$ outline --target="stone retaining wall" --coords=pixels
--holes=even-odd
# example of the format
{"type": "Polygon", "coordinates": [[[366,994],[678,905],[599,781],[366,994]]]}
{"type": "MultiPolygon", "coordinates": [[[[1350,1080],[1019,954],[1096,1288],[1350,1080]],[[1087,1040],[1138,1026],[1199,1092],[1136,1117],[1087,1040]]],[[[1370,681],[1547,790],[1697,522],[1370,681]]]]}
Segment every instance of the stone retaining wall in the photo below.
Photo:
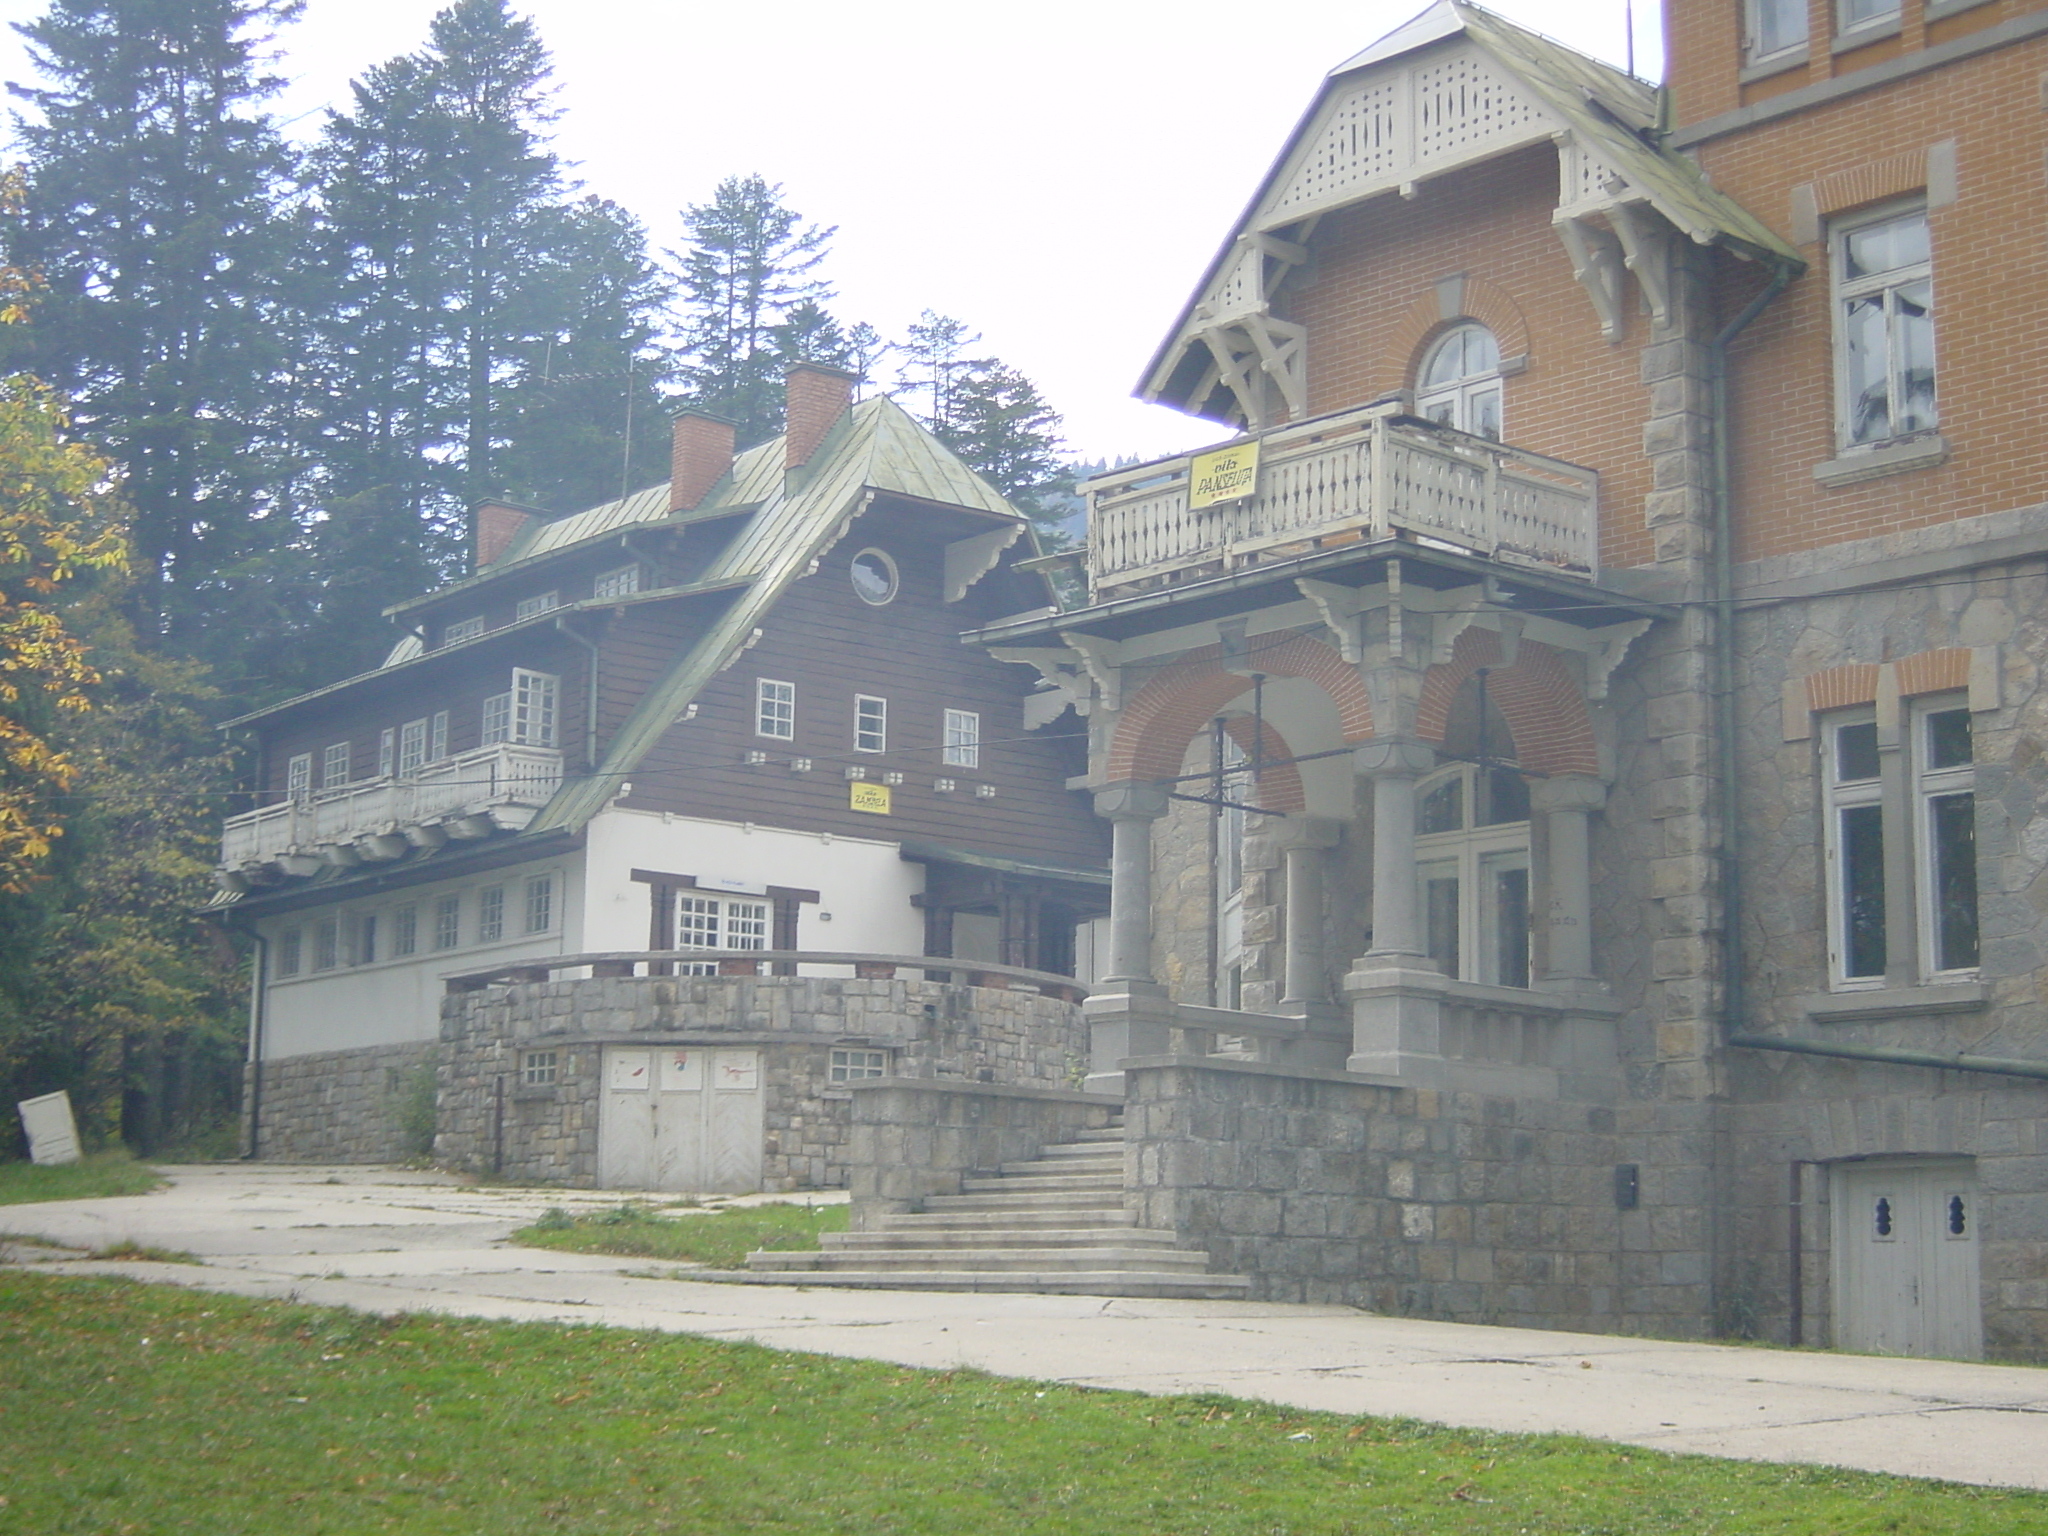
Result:
{"type": "Polygon", "coordinates": [[[264,1062],[261,1097],[250,1091],[255,1069],[245,1066],[243,1145],[248,1146],[248,1118],[252,1108],[259,1116],[258,1156],[269,1159],[324,1162],[394,1162],[425,1155],[430,1150],[437,1048],[433,1042],[410,1043],[308,1054],[264,1062]]]}
{"type": "Polygon", "coordinates": [[[598,1176],[599,1065],[605,1043],[756,1046],[762,1050],[765,1105],[764,1188],[836,1187],[848,1181],[851,1085],[829,1082],[830,1051],[836,1046],[887,1050],[890,1076],[1063,1089],[1085,1062],[1086,1031],[1077,1006],[1031,992],[911,980],[784,977],[634,977],[519,984],[448,996],[441,1016],[444,1059],[436,1158],[452,1166],[588,1187],[598,1176]],[[531,1089],[520,1082],[521,1053],[537,1047],[559,1052],[557,1084],[531,1089]]]}

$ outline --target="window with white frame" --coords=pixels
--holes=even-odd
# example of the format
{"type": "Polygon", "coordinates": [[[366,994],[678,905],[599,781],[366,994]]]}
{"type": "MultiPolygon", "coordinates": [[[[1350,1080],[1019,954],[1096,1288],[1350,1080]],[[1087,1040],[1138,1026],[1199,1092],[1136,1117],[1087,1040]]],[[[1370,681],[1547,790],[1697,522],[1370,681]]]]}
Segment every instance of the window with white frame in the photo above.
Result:
{"type": "Polygon", "coordinates": [[[356,918],[353,963],[359,965],[374,964],[378,957],[379,925],[378,915],[374,913],[363,913],[356,918]]]}
{"type": "MultiPolygon", "coordinates": [[[[772,905],[767,901],[706,896],[687,890],[677,895],[675,906],[675,947],[679,949],[766,950],[772,924],[772,905]]],[[[714,974],[717,966],[708,963],[679,966],[683,974],[714,974]]]]}
{"type": "Polygon", "coordinates": [[[508,741],[510,734],[512,709],[512,696],[510,691],[485,697],[482,708],[481,741],[486,746],[508,741]]]}
{"type": "Polygon", "coordinates": [[[450,894],[437,899],[434,909],[433,947],[437,950],[455,949],[460,944],[460,924],[461,898],[459,894],[450,894]]]}
{"type": "Polygon", "coordinates": [[[979,767],[980,717],[979,712],[946,708],[943,720],[942,762],[947,766],[974,768],[979,767]]]}
{"type": "Polygon", "coordinates": [[[302,932],[298,927],[282,930],[277,939],[276,950],[275,974],[281,977],[289,977],[298,975],[302,965],[302,932]]]}
{"type": "Polygon", "coordinates": [[[351,747],[347,741],[328,745],[322,754],[321,785],[322,790],[343,786],[349,781],[350,773],[351,747]]]}
{"type": "Polygon", "coordinates": [[[398,775],[408,777],[417,773],[426,761],[429,723],[426,718],[405,722],[400,728],[397,767],[398,775]]]}
{"type": "Polygon", "coordinates": [[[1979,957],[1978,902],[1975,841],[1974,760],[1971,719],[1966,700],[1950,697],[1915,705],[1910,715],[1912,726],[1912,799],[1915,839],[1917,890],[1923,973],[1930,976],[1975,970],[1979,957]]]}
{"type": "Polygon", "coordinates": [[[495,943],[502,939],[504,930],[505,900],[505,887],[499,883],[481,888],[478,893],[477,942],[481,944],[495,943]]]}
{"type": "Polygon", "coordinates": [[[1747,0],[1745,53],[1751,64],[1788,54],[1805,46],[1808,38],[1807,0],[1747,0]]]}
{"type": "Polygon", "coordinates": [[[601,573],[594,579],[592,596],[599,599],[621,597],[640,591],[641,579],[639,564],[633,564],[601,573]]]}
{"type": "Polygon", "coordinates": [[[444,625],[442,633],[443,644],[447,645],[479,637],[485,632],[485,619],[479,613],[444,625]]]}
{"type": "Polygon", "coordinates": [[[556,745],[559,684],[557,676],[515,668],[511,690],[484,699],[482,741],[487,745],[507,742],[548,748],[556,745]]]}
{"type": "Polygon", "coordinates": [[[1530,979],[1530,908],[1529,793],[1527,781],[1510,768],[1458,764],[1423,781],[1418,787],[1416,853],[1425,950],[1446,976],[1497,986],[1528,987],[1530,979]]]}
{"type": "Polygon", "coordinates": [[[1870,446],[1931,431],[1937,426],[1930,236],[1924,207],[1839,222],[1830,231],[1835,310],[1840,438],[1843,449],[1870,446]]]}
{"type": "Polygon", "coordinates": [[[286,791],[288,799],[294,802],[302,802],[308,798],[311,792],[312,776],[312,757],[310,753],[295,754],[287,760],[286,791]]]}
{"type": "Polygon", "coordinates": [[[522,1085],[530,1087],[553,1086],[559,1081],[559,1052],[552,1050],[534,1050],[524,1052],[522,1056],[522,1085]]]}
{"type": "Polygon", "coordinates": [[[518,600],[515,605],[515,620],[525,620],[553,610],[559,606],[558,593],[554,591],[549,591],[518,600]]]}
{"type": "Polygon", "coordinates": [[[793,683],[760,677],[756,690],[756,735],[783,740],[794,740],[795,687],[793,683]]]}
{"type": "Polygon", "coordinates": [[[313,928],[313,945],[312,968],[315,972],[334,969],[339,964],[339,916],[328,916],[317,921],[313,928]]]}
{"type": "Polygon", "coordinates": [[[1493,333],[1483,325],[1470,321],[1453,327],[1430,348],[1417,375],[1416,412],[1429,421],[1496,440],[1502,435],[1502,389],[1499,348],[1493,333]]]}
{"type": "Polygon", "coordinates": [[[437,762],[448,757],[449,712],[438,711],[431,716],[429,737],[428,760],[437,762]]]}
{"type": "Polygon", "coordinates": [[[1884,810],[1878,732],[1874,711],[1867,708],[1833,715],[1824,722],[1821,737],[1829,960],[1834,985],[1847,987],[1880,985],[1885,977],[1887,956],[1884,810]]]}
{"type": "Polygon", "coordinates": [[[395,958],[416,954],[418,945],[418,909],[416,905],[408,904],[396,908],[393,913],[391,951],[395,958]]]}
{"type": "Polygon", "coordinates": [[[887,725],[887,704],[884,698],[857,694],[855,700],[854,744],[856,752],[879,753],[886,751],[887,725]]]}
{"type": "Polygon", "coordinates": [[[378,777],[390,777],[394,773],[396,766],[397,732],[395,728],[387,728],[380,732],[378,754],[378,777]]]}
{"type": "Polygon", "coordinates": [[[880,1078],[887,1075],[888,1053],[882,1050],[830,1048],[827,1081],[837,1083],[880,1078]]]}
{"type": "Polygon", "coordinates": [[[550,874],[529,877],[524,884],[524,931],[529,934],[545,933],[552,927],[554,911],[554,877],[550,874]]]}

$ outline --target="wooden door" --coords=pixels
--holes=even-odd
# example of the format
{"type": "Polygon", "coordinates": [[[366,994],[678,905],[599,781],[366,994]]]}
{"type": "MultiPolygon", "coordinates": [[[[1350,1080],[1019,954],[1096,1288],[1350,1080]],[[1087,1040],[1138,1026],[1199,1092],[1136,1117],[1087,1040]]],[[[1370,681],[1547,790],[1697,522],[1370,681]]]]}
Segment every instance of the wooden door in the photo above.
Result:
{"type": "Polygon", "coordinates": [[[610,1047],[605,1050],[599,1132],[599,1186],[695,1193],[749,1193],[760,1188],[765,1122],[759,1049],[639,1048],[610,1047]]]}
{"type": "Polygon", "coordinates": [[[1837,1166],[1833,1178],[1835,1338],[1838,1347],[1892,1354],[1962,1358],[1982,1357],[1982,1333],[1977,1234],[1978,1206],[1973,1163],[1966,1159],[1888,1159],[1837,1166]]]}

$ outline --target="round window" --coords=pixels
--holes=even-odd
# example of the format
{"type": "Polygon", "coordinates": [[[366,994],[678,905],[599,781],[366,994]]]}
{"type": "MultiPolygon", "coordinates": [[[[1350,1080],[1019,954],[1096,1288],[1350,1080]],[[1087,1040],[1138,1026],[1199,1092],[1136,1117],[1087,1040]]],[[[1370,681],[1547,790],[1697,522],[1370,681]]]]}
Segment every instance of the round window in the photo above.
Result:
{"type": "Polygon", "coordinates": [[[855,592],[865,602],[878,606],[888,604],[898,593],[898,571],[895,563],[889,555],[879,549],[869,548],[856,554],[850,565],[850,579],[855,592]]]}

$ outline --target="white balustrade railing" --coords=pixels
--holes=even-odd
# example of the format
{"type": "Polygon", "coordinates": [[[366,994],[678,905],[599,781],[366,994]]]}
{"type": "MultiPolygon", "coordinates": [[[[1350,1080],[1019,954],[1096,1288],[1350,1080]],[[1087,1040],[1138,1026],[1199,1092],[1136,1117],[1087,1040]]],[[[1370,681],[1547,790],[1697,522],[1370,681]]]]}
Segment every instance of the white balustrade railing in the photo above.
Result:
{"type": "Polygon", "coordinates": [[[1399,531],[1434,539],[1476,554],[1591,577],[1597,559],[1597,473],[1588,469],[1372,407],[1283,427],[1261,436],[1258,486],[1253,496],[1211,508],[1191,509],[1187,503],[1191,455],[1132,467],[1090,481],[1089,565],[1096,590],[1202,566],[1231,569],[1316,540],[1388,537],[1399,531]]]}
{"type": "Polygon", "coordinates": [[[314,793],[229,818],[223,828],[222,864],[228,868],[369,835],[390,833],[440,817],[504,805],[542,806],[556,793],[562,778],[561,753],[555,749],[498,743],[427,765],[408,777],[387,776],[314,793]]]}

